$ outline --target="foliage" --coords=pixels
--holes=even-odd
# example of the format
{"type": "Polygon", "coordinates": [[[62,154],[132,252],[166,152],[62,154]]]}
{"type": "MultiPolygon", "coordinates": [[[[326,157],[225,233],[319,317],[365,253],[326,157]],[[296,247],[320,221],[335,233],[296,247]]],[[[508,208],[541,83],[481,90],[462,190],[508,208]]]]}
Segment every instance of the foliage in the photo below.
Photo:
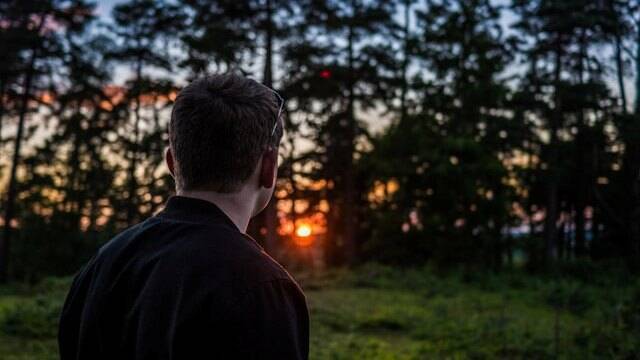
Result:
{"type": "MultiPolygon", "coordinates": [[[[309,301],[311,320],[311,359],[415,359],[448,357],[465,358],[598,358],[603,354],[615,359],[634,358],[638,356],[639,342],[638,301],[640,283],[620,284],[614,274],[609,284],[597,284],[565,274],[534,276],[518,271],[508,273],[467,275],[456,271],[439,275],[427,268],[408,268],[401,270],[373,263],[366,263],[354,270],[339,268],[313,274],[303,273],[298,275],[309,301]],[[556,320],[558,328],[557,338],[555,332],[556,320]]],[[[5,291],[0,292],[0,356],[55,358],[57,351],[55,346],[56,316],[71,278],[48,278],[29,290],[12,295],[5,291]]]]}
{"type": "Polygon", "coordinates": [[[59,297],[39,296],[14,305],[12,309],[6,311],[2,320],[2,327],[4,332],[8,335],[26,338],[48,338],[55,337],[57,333],[57,325],[62,305],[61,301],[59,297]]]}
{"type": "Polygon", "coordinates": [[[496,264],[495,253],[500,252],[501,228],[510,221],[506,205],[510,195],[509,189],[503,186],[501,179],[507,175],[501,164],[479,143],[464,136],[449,136],[445,138],[438,136],[440,127],[434,119],[417,116],[407,118],[392,128],[381,138],[375,142],[375,150],[362,160],[363,172],[378,174],[376,178],[369,179],[371,186],[397,186],[398,190],[375,200],[374,207],[371,211],[374,218],[371,235],[364,248],[367,254],[380,260],[405,265],[419,263],[429,259],[445,265],[452,264],[480,265],[491,267],[496,264]],[[397,163],[397,158],[408,158],[409,162],[397,163]]]}
{"type": "Polygon", "coordinates": [[[172,192],[173,182],[163,163],[170,109],[178,90],[190,79],[210,71],[237,71],[279,90],[286,97],[284,159],[275,202],[250,225],[251,232],[275,255],[290,242],[285,230],[300,220],[317,220],[323,261],[330,265],[374,260],[404,266],[431,263],[440,268],[463,268],[468,275],[477,270],[498,270],[525,260],[528,268],[545,274],[560,262],[585,261],[582,276],[589,277],[588,260],[620,260],[637,267],[640,251],[639,108],[627,98],[625,84],[634,76],[640,80],[640,21],[636,3],[629,1],[485,1],[255,0],[242,2],[189,0],[171,1],[129,0],[113,5],[108,14],[98,14],[96,4],[80,0],[14,0],[0,4],[0,38],[5,45],[0,69],[0,146],[14,155],[0,161],[7,196],[1,205],[5,221],[0,247],[0,279],[7,268],[15,279],[33,282],[47,275],[69,275],[99,246],[121,230],[155,213],[172,192]]]}
{"type": "Polygon", "coordinates": [[[481,358],[507,357],[512,358],[597,358],[598,354],[611,354],[612,358],[632,358],[637,355],[638,340],[620,324],[616,324],[615,314],[602,315],[600,311],[616,311],[620,303],[630,301],[633,287],[618,288],[612,296],[608,296],[611,289],[605,286],[594,286],[576,279],[569,278],[563,281],[533,277],[523,274],[482,275],[470,282],[465,282],[463,277],[451,274],[443,278],[435,276],[428,270],[410,269],[400,271],[387,267],[369,264],[331,285],[308,291],[311,304],[312,331],[315,335],[312,350],[316,358],[353,358],[366,349],[371,355],[366,359],[411,359],[440,357],[481,358]],[[559,287],[585,290],[580,293],[581,301],[594,304],[591,310],[578,313],[566,307],[559,309],[545,300],[545,296],[559,287]],[[559,339],[554,339],[555,314],[559,312],[559,339]],[[560,342],[557,354],[555,341],[560,342]]]}

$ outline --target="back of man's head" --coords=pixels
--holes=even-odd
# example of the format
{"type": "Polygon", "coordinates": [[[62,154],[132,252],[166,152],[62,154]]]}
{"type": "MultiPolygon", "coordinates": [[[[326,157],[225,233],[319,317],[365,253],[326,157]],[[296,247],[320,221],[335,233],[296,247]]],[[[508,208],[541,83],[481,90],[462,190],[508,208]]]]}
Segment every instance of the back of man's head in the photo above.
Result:
{"type": "Polygon", "coordinates": [[[270,146],[277,149],[282,133],[282,128],[279,124],[274,135],[270,135],[277,118],[279,104],[275,94],[267,87],[255,81],[236,74],[211,75],[195,80],[181,91],[175,101],[169,126],[170,147],[175,160],[175,179],[179,190],[199,190],[229,193],[238,191],[255,169],[264,151],[270,146]]]}

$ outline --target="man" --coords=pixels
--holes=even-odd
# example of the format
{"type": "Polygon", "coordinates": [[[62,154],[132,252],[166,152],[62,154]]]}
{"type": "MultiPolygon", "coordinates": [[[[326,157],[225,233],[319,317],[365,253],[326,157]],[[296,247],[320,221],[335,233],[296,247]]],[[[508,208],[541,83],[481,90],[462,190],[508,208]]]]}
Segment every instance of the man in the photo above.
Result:
{"type": "Polygon", "coordinates": [[[309,323],[305,297],[293,278],[250,237],[245,234],[249,220],[265,208],[272,195],[277,174],[277,151],[282,133],[280,117],[283,105],[281,97],[274,91],[252,80],[233,74],[207,76],[195,81],[181,91],[174,105],[169,127],[170,145],[166,152],[166,163],[176,182],[176,195],[169,198],[164,209],[152,217],[124,231],[104,245],[76,275],[62,310],[58,337],[61,359],[308,359],[309,323]]]}

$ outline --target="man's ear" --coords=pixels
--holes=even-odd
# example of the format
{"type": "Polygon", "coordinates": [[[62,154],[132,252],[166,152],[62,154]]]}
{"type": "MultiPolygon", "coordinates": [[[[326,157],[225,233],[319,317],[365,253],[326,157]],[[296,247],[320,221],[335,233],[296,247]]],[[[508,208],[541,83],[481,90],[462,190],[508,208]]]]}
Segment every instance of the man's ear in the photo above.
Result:
{"type": "Polygon", "coordinates": [[[277,168],[277,150],[270,147],[263,153],[261,160],[259,178],[259,186],[261,187],[270,188],[274,186],[275,180],[275,176],[277,168]]]}
{"type": "Polygon", "coordinates": [[[171,150],[168,146],[165,151],[165,160],[168,168],[172,176],[175,180],[175,167],[174,158],[171,150]]]}

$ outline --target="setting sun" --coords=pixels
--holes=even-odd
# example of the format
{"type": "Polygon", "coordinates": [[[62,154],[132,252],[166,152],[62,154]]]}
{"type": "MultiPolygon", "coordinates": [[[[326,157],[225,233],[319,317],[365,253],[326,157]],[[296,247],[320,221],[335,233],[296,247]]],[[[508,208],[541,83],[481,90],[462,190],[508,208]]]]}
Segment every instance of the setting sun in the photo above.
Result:
{"type": "Polygon", "coordinates": [[[312,224],[303,222],[297,225],[295,231],[295,235],[293,238],[294,243],[299,247],[305,248],[311,246],[314,242],[314,238],[312,235],[313,233],[312,224]]]}
{"type": "Polygon", "coordinates": [[[302,224],[296,228],[296,235],[299,237],[307,237],[311,235],[312,234],[312,230],[310,225],[306,224],[302,224]]]}

